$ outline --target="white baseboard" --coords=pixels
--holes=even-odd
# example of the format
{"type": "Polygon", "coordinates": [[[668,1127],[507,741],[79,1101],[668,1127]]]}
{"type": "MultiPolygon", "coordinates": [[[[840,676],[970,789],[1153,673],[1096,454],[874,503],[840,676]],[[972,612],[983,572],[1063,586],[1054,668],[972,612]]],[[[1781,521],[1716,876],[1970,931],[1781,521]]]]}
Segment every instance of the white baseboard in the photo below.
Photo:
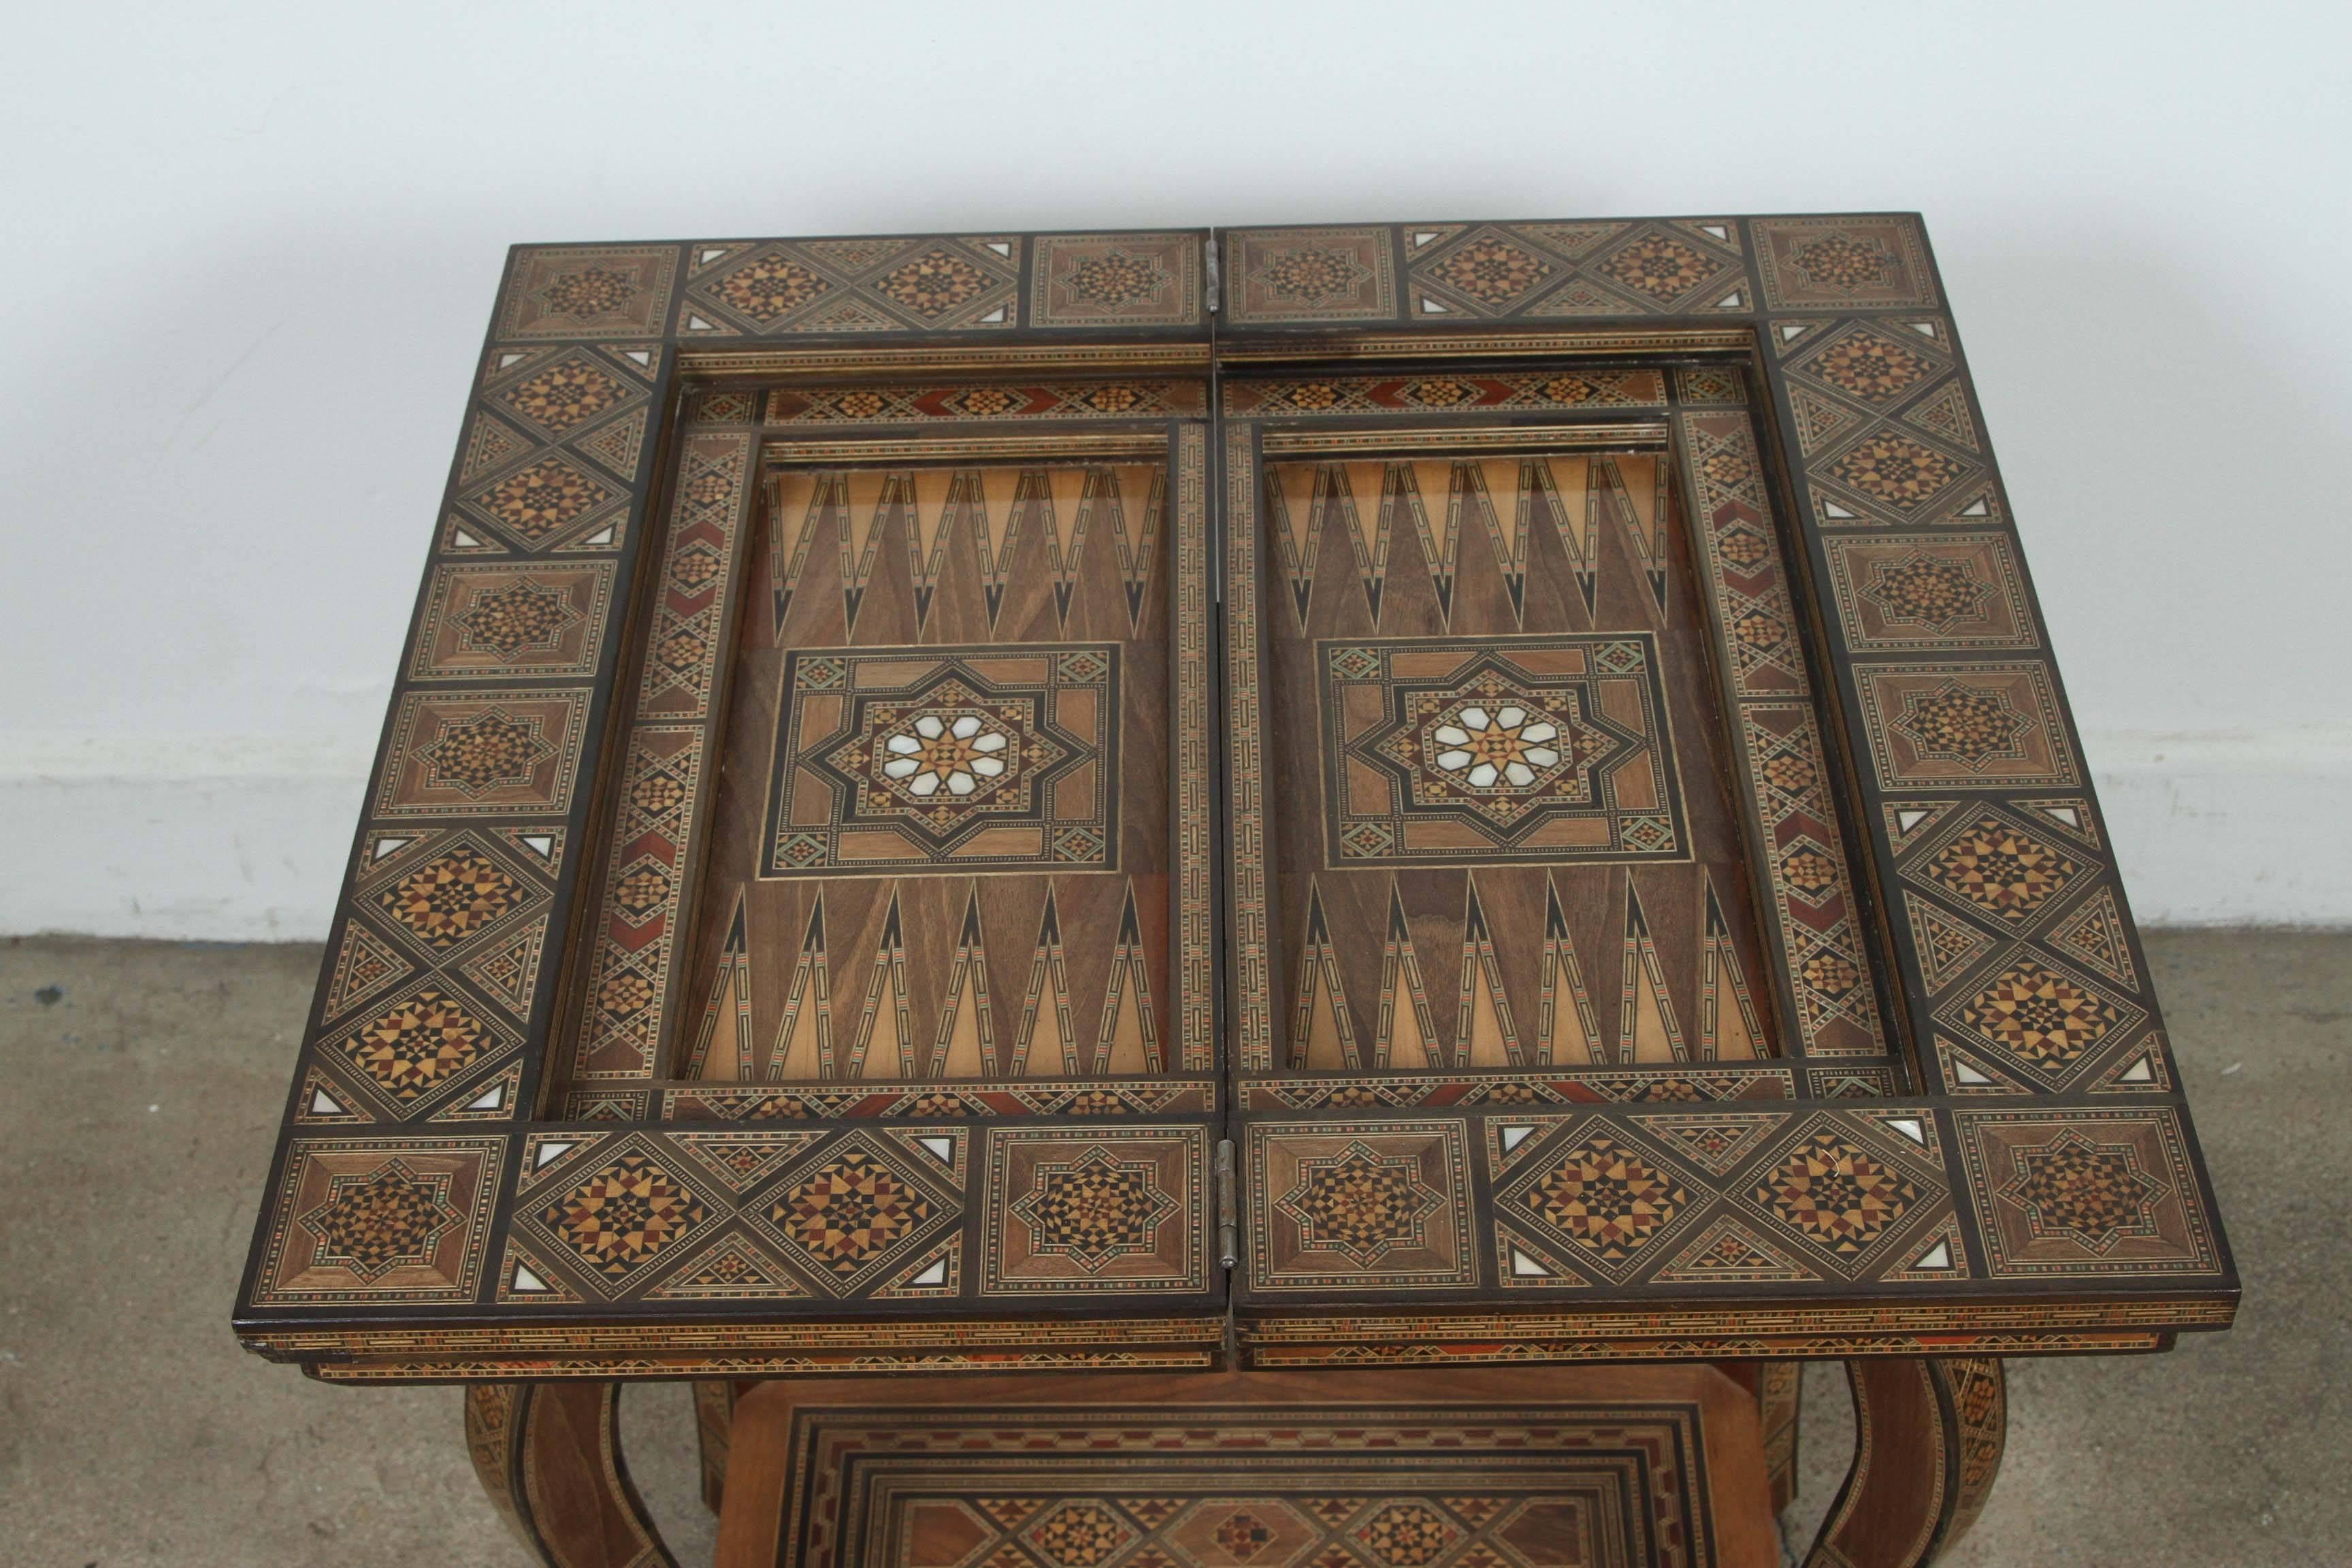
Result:
{"type": "Polygon", "coordinates": [[[372,751],[340,740],[299,736],[19,733],[0,734],[0,836],[10,844],[7,876],[0,880],[0,931],[227,942],[324,940],[360,812],[372,751]]]}
{"type": "Polygon", "coordinates": [[[2091,731],[2084,744],[2136,918],[2144,925],[2352,926],[2352,724],[2238,732],[2091,731]]]}
{"type": "MultiPolygon", "coordinates": [[[[371,753],[341,739],[296,736],[83,735],[22,731],[0,735],[0,837],[10,846],[0,887],[0,933],[58,932],[200,941],[323,941],[360,807],[371,753]]],[[[2085,736],[2086,751],[2137,919],[2147,925],[2352,925],[2352,725],[2247,733],[2100,731],[2085,736]]]]}

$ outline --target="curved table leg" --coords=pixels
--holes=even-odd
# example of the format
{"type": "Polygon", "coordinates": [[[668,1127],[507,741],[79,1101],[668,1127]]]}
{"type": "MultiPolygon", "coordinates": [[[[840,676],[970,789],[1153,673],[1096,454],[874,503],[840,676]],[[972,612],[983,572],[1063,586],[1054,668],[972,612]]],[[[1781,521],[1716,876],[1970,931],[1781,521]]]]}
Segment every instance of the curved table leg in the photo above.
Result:
{"type": "Polygon", "coordinates": [[[1833,1503],[1807,1560],[1807,1568],[1919,1568],[1960,1537],[1979,1513],[1998,1471],[2005,1434],[2005,1402],[2000,1362],[1986,1358],[1872,1358],[1847,1363],[1857,1421],[1854,1465],[1833,1503]]]}
{"type": "Polygon", "coordinates": [[[730,1451],[733,1411],[736,1399],[753,1384],[722,1380],[697,1380],[692,1385],[701,1472],[701,1495],[706,1505],[714,1515],[721,1511],[726,1471],[730,1451]]]}
{"type": "Polygon", "coordinates": [[[466,1430],[469,1451],[482,1486],[535,1560],[551,1568],[677,1568],[627,1475],[617,1438],[618,1383],[470,1384],[466,1391],[466,1430]]]}

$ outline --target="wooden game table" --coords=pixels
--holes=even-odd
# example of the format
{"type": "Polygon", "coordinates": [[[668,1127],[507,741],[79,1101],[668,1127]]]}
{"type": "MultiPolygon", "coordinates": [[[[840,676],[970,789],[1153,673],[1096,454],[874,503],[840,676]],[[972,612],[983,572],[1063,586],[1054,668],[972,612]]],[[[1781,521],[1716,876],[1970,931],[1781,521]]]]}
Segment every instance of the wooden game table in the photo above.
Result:
{"type": "MultiPolygon", "coordinates": [[[[625,1380],[696,1379],[715,1481],[736,1399],[765,1380],[940,1373],[1249,1377],[1329,1404],[1415,1367],[1625,1374],[1659,1363],[1715,1363],[1753,1399],[1780,1501],[1790,1485],[1798,1362],[1847,1362],[1862,1439],[1815,1563],[1922,1563],[1967,1526],[1999,1465],[2002,1357],[2150,1350],[2231,1321],[2239,1289],[1960,346],[1916,216],[1864,215],[524,246],[511,252],[475,379],[235,1317],[248,1347],[341,1384],[460,1382],[483,1480],[548,1563],[667,1563],[619,1459],[613,1413],[625,1380]]],[[[1466,1513],[1323,1549],[1404,1568],[1507,1538],[1466,1513]]],[[[1150,1538],[1168,1561],[1229,1563],[1173,1524],[1150,1538]]],[[[1003,1562],[1093,1566],[1015,1530],[1003,1562]]],[[[1607,1561],[1713,1561],[1648,1538],[1607,1561]]]]}

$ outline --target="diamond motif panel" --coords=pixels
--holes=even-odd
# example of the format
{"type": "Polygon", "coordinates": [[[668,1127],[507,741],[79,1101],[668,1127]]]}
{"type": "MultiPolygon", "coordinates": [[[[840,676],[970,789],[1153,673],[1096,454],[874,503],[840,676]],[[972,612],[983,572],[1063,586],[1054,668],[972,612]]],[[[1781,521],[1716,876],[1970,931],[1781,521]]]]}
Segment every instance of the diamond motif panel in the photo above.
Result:
{"type": "Polygon", "coordinates": [[[852,1132],[787,1172],[755,1199],[755,1215],[789,1260],[825,1292],[838,1297],[858,1292],[959,1223],[963,1209],[956,1193],[900,1150],[863,1132],[852,1132]]]}
{"type": "Polygon", "coordinates": [[[2055,835],[2043,835],[2000,815],[1979,812],[1906,861],[1905,877],[1960,907],[2016,928],[2032,922],[2063,898],[2067,889],[2097,866],[2078,852],[2069,853],[2055,835]]]}
{"type": "Polygon", "coordinates": [[[669,1165],[639,1143],[625,1143],[603,1164],[559,1195],[538,1205],[536,1219],[582,1262],[610,1280],[624,1279],[648,1265],[690,1236],[710,1217],[711,1211],[700,1194],[669,1165]]]}
{"type": "Polygon", "coordinates": [[[688,279],[677,332],[685,339],[796,335],[827,336],[1000,330],[1019,326],[1018,286],[1025,241],[1018,237],[971,236],[915,238],[871,238],[696,243],[688,247],[688,279]]]}
{"type": "Polygon", "coordinates": [[[1593,1131],[1543,1153],[1496,1193],[1498,1216],[1532,1228],[1575,1260],[1611,1277],[1622,1276],[1651,1257],[1653,1247],[1675,1231],[1678,1221],[1696,1211],[1692,1194],[1673,1170],[1621,1137],[1593,1131]]]}
{"type": "Polygon", "coordinates": [[[1736,226],[1726,219],[1637,223],[1511,224],[1404,229],[1408,278],[1408,320],[1422,323],[1488,317],[1612,316],[1744,310],[1753,303],[1736,226]]]}
{"type": "Polygon", "coordinates": [[[1817,1115],[1802,1122],[1748,1173],[1733,1194],[1748,1212],[1769,1222],[1768,1237],[1795,1246],[1803,1256],[1846,1278],[1864,1277],[1909,1233],[1947,1208],[1932,1166],[1896,1157],[1886,1144],[1861,1134],[1854,1122],[1817,1115]]]}
{"type": "Polygon", "coordinates": [[[1970,991],[1949,998],[1936,1016],[1962,1041],[2006,1068],[2021,1069],[2054,1089],[2072,1080],[2113,1048],[2137,1038],[2145,1012],[2111,989],[2037,956],[2031,949],[2017,948],[1970,991]]]}
{"type": "Polygon", "coordinates": [[[411,993],[381,1013],[358,1015],[365,1019],[343,1036],[339,1047],[344,1061],[395,1106],[407,1106],[430,1098],[516,1043],[512,1037],[478,1015],[485,1010],[429,984],[411,993]]]}

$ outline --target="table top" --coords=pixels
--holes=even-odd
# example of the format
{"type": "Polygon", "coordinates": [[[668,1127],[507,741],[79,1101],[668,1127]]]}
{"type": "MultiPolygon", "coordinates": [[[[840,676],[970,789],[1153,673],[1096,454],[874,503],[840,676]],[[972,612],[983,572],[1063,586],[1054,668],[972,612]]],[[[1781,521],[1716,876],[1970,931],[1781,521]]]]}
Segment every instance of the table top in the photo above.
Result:
{"type": "Polygon", "coordinates": [[[2231,1321],[2238,1286],[1958,342],[1915,216],[1832,216],[519,247],[509,259],[429,560],[236,1317],[249,1346],[353,1382],[963,1367],[1135,1367],[2142,1349],[2231,1321]]]}

